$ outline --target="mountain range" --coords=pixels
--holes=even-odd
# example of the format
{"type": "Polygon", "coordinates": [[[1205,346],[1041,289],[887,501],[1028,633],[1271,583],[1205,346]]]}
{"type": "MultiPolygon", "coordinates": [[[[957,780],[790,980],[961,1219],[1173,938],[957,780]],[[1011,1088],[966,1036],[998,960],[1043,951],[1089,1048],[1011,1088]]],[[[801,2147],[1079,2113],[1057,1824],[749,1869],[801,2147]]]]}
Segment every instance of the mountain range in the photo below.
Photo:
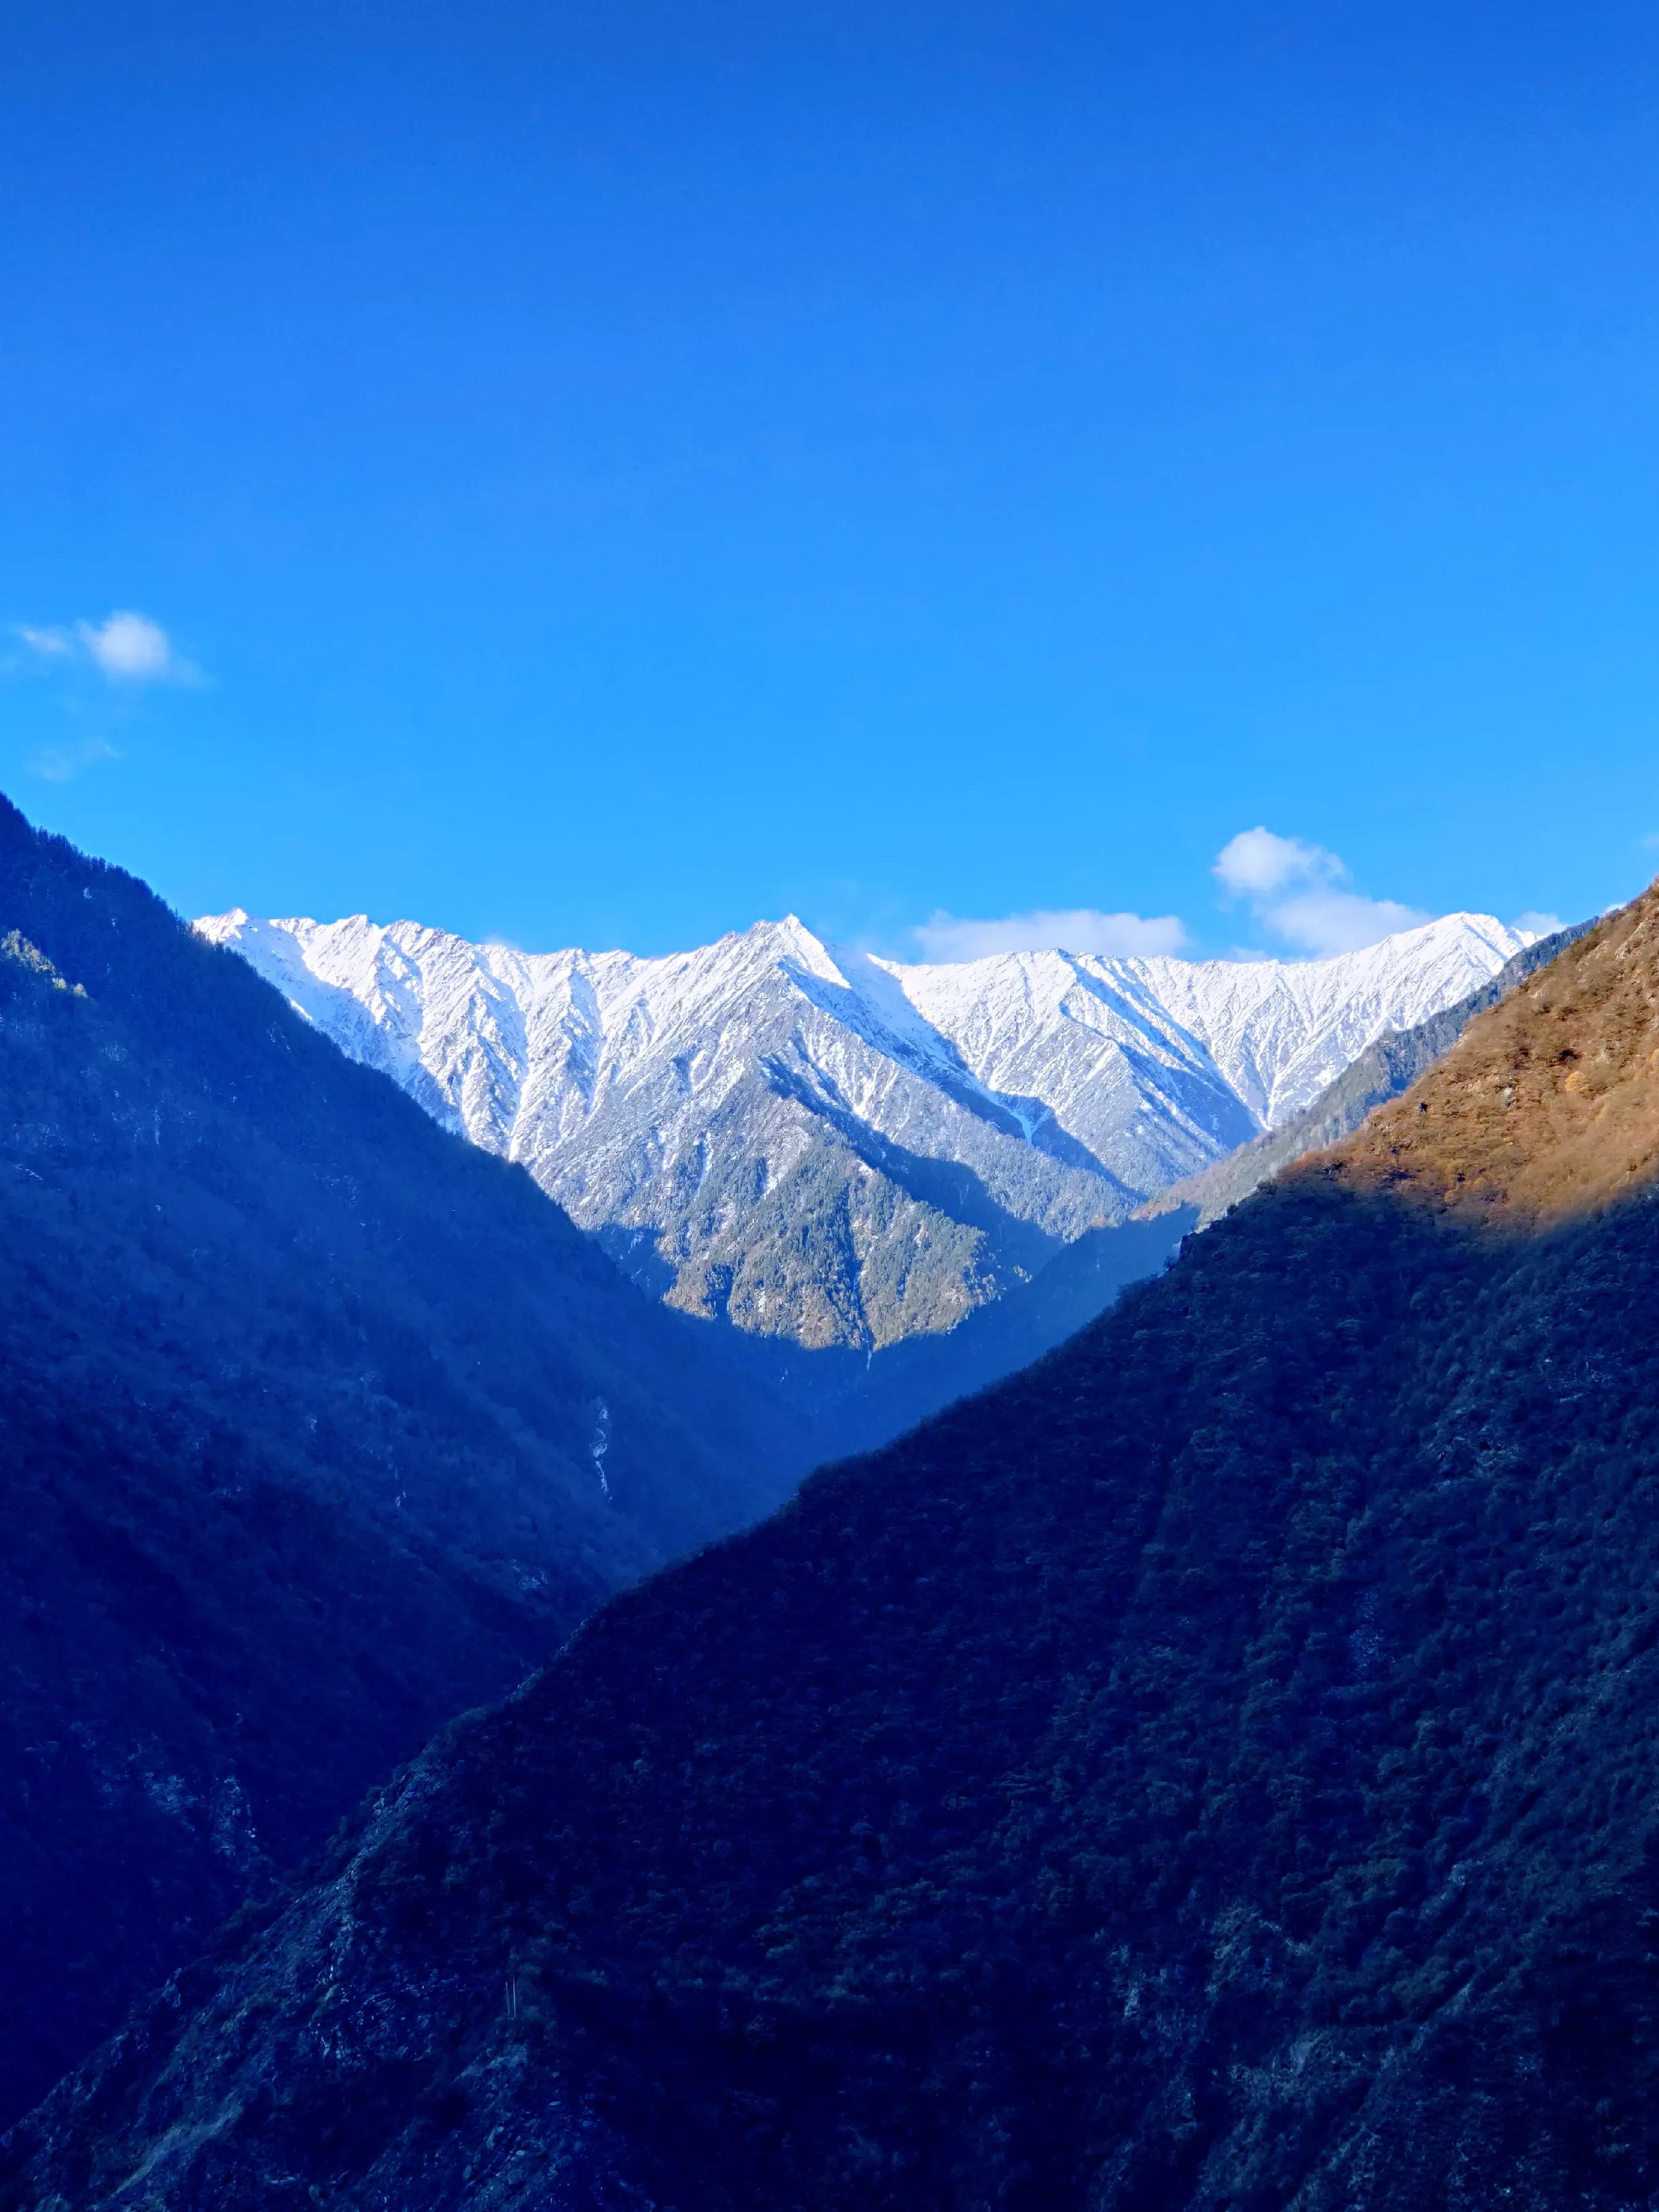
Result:
{"type": "Polygon", "coordinates": [[[945,1329],[1024,1284],[1065,1247],[1296,1115],[1380,1035],[1420,1023],[1489,981],[1529,940],[1490,917],[1460,913],[1335,958],[1314,961],[1118,959],[1048,951],[947,964],[907,964],[825,944],[792,916],[662,959],[477,945],[409,921],[256,920],[240,909],[195,925],[210,941],[237,950],[345,1052],[391,1075],[441,1124],[518,1163],[643,1285],[685,1310],[808,1346],[874,1349],[945,1329]]]}
{"type": "Polygon", "coordinates": [[[1058,1352],[871,1457],[817,1474],[771,1519],[616,1598],[513,1698],[457,1722],[363,1806],[307,1875],[235,1923],[8,2139],[0,2204],[27,2212],[1639,2212],[1659,2195],[1659,891],[1603,921],[1480,1014],[1407,1091],[1241,1203],[1058,1352]]]}
{"type": "Polygon", "coordinates": [[[1183,1225],[1206,1226],[1270,1178],[1310,1152],[1327,1149],[1356,1131],[1375,1109],[1404,1092],[1450,1049],[1474,1017],[1497,1004],[1540,968],[1547,965],[1595,925],[1583,923],[1566,927],[1533,942],[1514,955],[1489,982],[1408,1029],[1388,1030],[1376,1039],[1315,1099],[1229,1157],[1195,1176],[1177,1182],[1143,1211],[1148,1219],[1172,1211],[1183,1216],[1183,1225]]]}

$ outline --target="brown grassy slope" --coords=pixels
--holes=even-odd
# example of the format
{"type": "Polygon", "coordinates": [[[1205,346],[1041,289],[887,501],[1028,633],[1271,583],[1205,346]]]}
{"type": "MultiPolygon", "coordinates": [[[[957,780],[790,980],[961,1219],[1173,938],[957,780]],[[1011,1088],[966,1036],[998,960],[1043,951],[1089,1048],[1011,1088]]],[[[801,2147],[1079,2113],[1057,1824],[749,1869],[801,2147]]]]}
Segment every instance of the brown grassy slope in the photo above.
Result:
{"type": "Polygon", "coordinates": [[[1352,1189],[1389,1188],[1441,1206],[1457,1217],[1524,1229],[1595,1211],[1659,1176],[1659,884],[1564,951],[1547,969],[1472,1023],[1455,1048],[1401,1098],[1378,1109],[1352,1136],[1291,1172],[1324,1175],[1352,1189]]]}

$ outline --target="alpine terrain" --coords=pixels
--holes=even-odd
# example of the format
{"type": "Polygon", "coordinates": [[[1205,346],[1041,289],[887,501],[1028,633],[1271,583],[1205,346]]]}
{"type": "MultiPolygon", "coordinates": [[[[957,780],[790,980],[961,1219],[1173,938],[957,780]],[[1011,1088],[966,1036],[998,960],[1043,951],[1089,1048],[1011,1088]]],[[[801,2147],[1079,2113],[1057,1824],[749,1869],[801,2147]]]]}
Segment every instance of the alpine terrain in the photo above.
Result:
{"type": "Polygon", "coordinates": [[[612,1589],[767,1510],[802,1470],[804,1444],[765,1395],[708,1357],[711,1333],[643,1296],[520,1172],[445,1134],[382,1077],[350,1064],[241,963],[204,944],[137,881],[39,834],[0,800],[0,2116],[31,2102],[246,1894],[318,1844],[360,1795],[462,1706],[506,1692],[612,1589]]]}
{"type": "Polygon", "coordinates": [[[1555,932],[1516,952],[1493,979],[1463,1000],[1407,1030],[1389,1031],[1376,1039],[1318,1097],[1226,1158],[1194,1176],[1179,1181],[1143,1211],[1148,1220],[1179,1211],[1194,1225],[1206,1226],[1275,1174],[1310,1152],[1328,1148],[1355,1131],[1375,1108],[1406,1091],[1452,1047],[1474,1016],[1487,1010],[1594,925],[1582,922],[1555,932]]]}
{"type": "Polygon", "coordinates": [[[1066,1246],[1298,1113],[1381,1034],[1420,1023],[1488,981],[1528,941],[1490,917],[1457,914],[1339,958],[1296,963],[1112,959],[1049,951],[915,966],[826,945],[792,916],[665,959],[571,951],[531,956],[404,922],[257,921],[240,911],[198,922],[204,936],[239,951],[346,1052],[392,1075],[444,1126],[518,1162],[644,1285],[684,1310],[807,1345],[869,1348],[944,1329],[1025,1281],[1066,1246]]]}
{"type": "Polygon", "coordinates": [[[34,2212],[289,2212],[324,2203],[341,2212],[843,2212],[848,2207],[989,2212],[1638,2212],[1659,2195],[1659,896],[1650,891],[1476,1018],[1430,1072],[1346,1141],[1252,1195],[1059,1352],[872,1457],[819,1474],[772,1520],[618,1597],[506,1704],[458,1721],[342,1831],[307,1879],[236,1923],[12,2135],[0,2203],[34,2212]]]}

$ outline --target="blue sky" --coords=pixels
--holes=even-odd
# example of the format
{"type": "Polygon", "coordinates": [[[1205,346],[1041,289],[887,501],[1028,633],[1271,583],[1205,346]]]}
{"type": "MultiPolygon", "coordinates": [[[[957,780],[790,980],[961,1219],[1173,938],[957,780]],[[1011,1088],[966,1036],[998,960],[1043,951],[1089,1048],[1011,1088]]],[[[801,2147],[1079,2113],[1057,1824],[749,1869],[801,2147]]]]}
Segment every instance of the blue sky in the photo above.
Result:
{"type": "Polygon", "coordinates": [[[144,874],[181,908],[413,915],[476,935],[662,951],[781,911],[894,950],[960,949],[1010,916],[1141,917],[1198,949],[1297,942],[1289,900],[1214,873],[1218,853],[1258,824],[1290,842],[1279,883],[1412,909],[1588,912],[1633,891],[1659,860],[1659,27],[1636,6],[206,6],[65,3],[9,25],[0,222],[0,781],[34,817],[144,874]]]}

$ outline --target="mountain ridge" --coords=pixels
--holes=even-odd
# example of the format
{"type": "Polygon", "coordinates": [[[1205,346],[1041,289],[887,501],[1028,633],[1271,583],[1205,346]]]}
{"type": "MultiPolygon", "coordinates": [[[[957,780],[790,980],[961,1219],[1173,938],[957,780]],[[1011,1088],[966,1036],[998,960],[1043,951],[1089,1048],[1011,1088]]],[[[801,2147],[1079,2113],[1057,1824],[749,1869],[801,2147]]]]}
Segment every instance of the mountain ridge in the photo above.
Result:
{"type": "Polygon", "coordinates": [[[1181,1180],[1142,1211],[1143,1218],[1182,1206],[1195,1210],[1198,1226],[1206,1226],[1267,1179],[1310,1152],[1329,1149],[1353,1133],[1374,1109],[1407,1091],[1450,1048],[1476,1014],[1482,1013],[1595,925],[1587,921],[1557,931],[1516,952],[1491,981],[1460,1001],[1407,1030],[1385,1032],[1308,1106],[1199,1176],[1181,1180]]]}
{"type": "Polygon", "coordinates": [[[793,916],[660,958],[477,945],[412,923],[259,921],[236,908],[195,925],[213,941],[238,950],[346,1051],[389,1073],[445,1125],[519,1161],[642,1282],[686,1310],[805,1343],[873,1348],[948,1328],[1028,1279],[1076,1236],[1112,1221],[1292,1111],[1377,1036],[1462,998],[1522,946],[1522,938],[1487,916],[1453,915],[1332,961],[1196,963],[1036,952],[951,964],[906,964],[825,945],[793,916]]]}
{"type": "Polygon", "coordinates": [[[1583,933],[1523,991],[1507,997],[1439,1059],[1407,1097],[1384,1104],[1339,1146],[1302,1164],[1300,1173],[1323,1175],[1352,1189],[1378,1188],[1480,1224],[1531,1230],[1603,1210],[1628,1191],[1647,1188],[1659,1167],[1659,894],[1650,890],[1583,933]]]}

